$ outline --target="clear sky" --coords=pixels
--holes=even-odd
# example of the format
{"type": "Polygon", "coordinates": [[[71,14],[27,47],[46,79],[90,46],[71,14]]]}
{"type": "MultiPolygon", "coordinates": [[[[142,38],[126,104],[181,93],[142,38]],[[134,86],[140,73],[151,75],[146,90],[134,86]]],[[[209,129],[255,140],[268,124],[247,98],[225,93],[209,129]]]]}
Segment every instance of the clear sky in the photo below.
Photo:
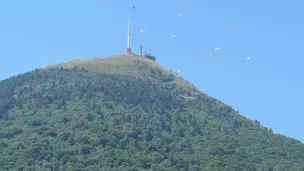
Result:
{"type": "Polygon", "coordinates": [[[143,44],[144,51],[150,52],[156,56],[159,63],[165,67],[174,71],[181,69],[180,74],[204,92],[218,99],[231,106],[245,116],[251,119],[260,121],[262,125],[273,129],[275,133],[280,133],[304,141],[304,115],[303,111],[304,83],[304,57],[303,53],[304,37],[304,24],[303,20],[304,12],[304,0],[286,0],[272,1],[260,0],[250,1],[234,0],[230,1],[224,0],[120,0],[103,1],[95,0],[10,0],[0,2],[0,79],[4,79],[21,73],[52,64],[62,63],[71,60],[105,56],[124,53],[127,45],[127,33],[128,17],[131,16],[132,46],[134,52],[139,52],[139,45],[143,44]],[[134,5],[137,9],[132,12],[130,5],[134,5]],[[179,19],[177,15],[181,12],[185,15],[179,19]],[[140,33],[141,28],[148,31],[144,33],[140,33]],[[177,36],[173,39],[169,37],[173,34],[177,36]],[[215,47],[220,47],[220,51],[215,51],[215,47]],[[201,50],[206,47],[205,53],[201,50]],[[251,59],[247,60],[248,55],[251,59]]]}

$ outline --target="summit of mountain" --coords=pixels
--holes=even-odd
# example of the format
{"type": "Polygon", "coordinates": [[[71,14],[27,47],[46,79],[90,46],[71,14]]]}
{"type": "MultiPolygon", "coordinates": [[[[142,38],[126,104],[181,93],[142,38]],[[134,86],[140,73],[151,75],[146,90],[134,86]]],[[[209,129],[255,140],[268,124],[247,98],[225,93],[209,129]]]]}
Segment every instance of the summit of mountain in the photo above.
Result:
{"type": "Polygon", "coordinates": [[[263,126],[257,121],[253,121],[243,116],[231,107],[214,98],[207,95],[177,74],[163,67],[155,61],[142,56],[132,55],[114,55],[106,57],[72,61],[39,69],[6,79],[0,82],[0,170],[121,170],[189,170],[193,171],[204,170],[247,170],[252,171],[261,170],[304,170],[304,146],[300,141],[281,135],[276,134],[270,129],[263,126]]]}

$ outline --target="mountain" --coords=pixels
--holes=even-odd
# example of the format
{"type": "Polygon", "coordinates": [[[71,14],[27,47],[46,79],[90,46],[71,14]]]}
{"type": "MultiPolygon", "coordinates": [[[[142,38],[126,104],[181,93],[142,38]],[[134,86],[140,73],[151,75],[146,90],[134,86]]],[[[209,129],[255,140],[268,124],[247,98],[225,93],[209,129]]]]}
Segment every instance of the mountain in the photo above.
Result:
{"type": "Polygon", "coordinates": [[[188,171],[228,171],[243,170],[254,171],[289,170],[293,171],[304,170],[304,146],[300,141],[281,135],[274,134],[272,130],[263,126],[257,121],[251,121],[220,101],[205,94],[177,74],[166,69],[156,62],[140,56],[117,55],[108,57],[83,60],[77,60],[36,70],[15,76],[0,82],[0,170],[58,170],[77,171],[112,170],[118,171],[122,170],[133,171],[141,170],[188,171]]]}

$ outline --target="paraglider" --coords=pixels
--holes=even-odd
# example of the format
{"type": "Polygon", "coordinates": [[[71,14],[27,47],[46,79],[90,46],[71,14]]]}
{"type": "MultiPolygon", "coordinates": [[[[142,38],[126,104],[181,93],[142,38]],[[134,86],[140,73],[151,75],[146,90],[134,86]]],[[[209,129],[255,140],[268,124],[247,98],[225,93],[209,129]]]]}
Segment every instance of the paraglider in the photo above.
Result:
{"type": "Polygon", "coordinates": [[[147,31],[143,29],[139,31],[142,33],[147,31]]]}
{"type": "Polygon", "coordinates": [[[251,59],[249,55],[247,58],[247,60],[250,60],[251,59]]]}
{"type": "Polygon", "coordinates": [[[134,10],[132,11],[135,11],[135,6],[131,5],[130,7],[134,10]]]}
{"type": "Polygon", "coordinates": [[[178,14],[178,18],[180,18],[185,14],[180,13],[178,14]]]}
{"type": "Polygon", "coordinates": [[[214,49],[216,50],[214,51],[217,51],[221,49],[218,47],[214,49]]]}
{"type": "Polygon", "coordinates": [[[171,38],[176,38],[176,35],[172,34],[174,35],[171,35],[171,38]]]}

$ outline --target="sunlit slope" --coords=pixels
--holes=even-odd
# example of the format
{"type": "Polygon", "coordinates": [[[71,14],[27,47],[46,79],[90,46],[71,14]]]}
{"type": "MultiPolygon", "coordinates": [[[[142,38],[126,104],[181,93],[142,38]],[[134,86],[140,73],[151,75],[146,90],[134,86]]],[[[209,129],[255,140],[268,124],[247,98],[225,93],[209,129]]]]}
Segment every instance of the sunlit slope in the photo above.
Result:
{"type": "Polygon", "coordinates": [[[170,80],[170,84],[176,85],[179,89],[184,90],[195,92],[199,92],[199,90],[195,89],[193,85],[186,81],[182,78],[176,73],[166,69],[160,65],[157,61],[153,61],[147,58],[141,56],[131,55],[115,55],[111,56],[108,56],[100,58],[96,58],[80,60],[75,60],[65,63],[57,65],[47,67],[44,69],[53,68],[58,68],[62,67],[71,69],[75,67],[84,68],[91,72],[97,72],[107,74],[115,74],[131,76],[135,78],[149,81],[153,81],[153,83],[158,83],[164,81],[159,79],[158,75],[162,75],[166,77],[166,79],[170,80]]]}
{"type": "Polygon", "coordinates": [[[118,55],[109,57],[83,60],[77,60],[40,69],[13,77],[0,82],[0,170],[122,170],[172,170],[213,171],[246,170],[252,171],[259,170],[304,170],[304,145],[297,140],[280,135],[274,134],[272,130],[263,126],[257,121],[249,120],[230,107],[220,101],[201,92],[190,83],[182,79],[179,75],[164,68],[156,62],[137,56],[118,55]]]}

